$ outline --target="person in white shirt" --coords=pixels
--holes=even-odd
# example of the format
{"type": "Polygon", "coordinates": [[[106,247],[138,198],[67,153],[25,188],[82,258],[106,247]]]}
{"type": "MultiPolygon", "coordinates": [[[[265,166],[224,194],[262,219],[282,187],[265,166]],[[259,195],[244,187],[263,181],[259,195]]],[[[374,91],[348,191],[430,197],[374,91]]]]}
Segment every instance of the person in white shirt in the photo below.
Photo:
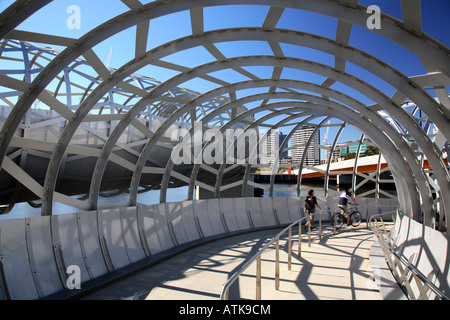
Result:
{"type": "Polygon", "coordinates": [[[357,205],[358,205],[358,203],[355,198],[351,195],[351,189],[352,188],[348,187],[340,194],[340,201],[339,199],[338,207],[340,208],[344,211],[346,219],[347,219],[347,225],[350,225],[350,214],[347,206],[348,202],[349,198],[350,199],[357,205]]]}

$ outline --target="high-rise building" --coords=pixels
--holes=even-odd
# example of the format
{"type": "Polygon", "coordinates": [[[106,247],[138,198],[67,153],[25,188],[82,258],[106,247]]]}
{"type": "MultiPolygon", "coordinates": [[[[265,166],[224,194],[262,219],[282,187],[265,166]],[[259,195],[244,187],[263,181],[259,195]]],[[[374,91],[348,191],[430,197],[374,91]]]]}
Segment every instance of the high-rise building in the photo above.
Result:
{"type": "MultiPolygon", "coordinates": [[[[303,126],[296,131],[293,135],[291,143],[292,148],[292,163],[300,163],[305,149],[305,145],[310,138],[314,131],[315,127],[307,126],[303,126]]],[[[320,132],[321,131],[317,130],[313,137],[309,147],[307,150],[306,157],[304,163],[306,165],[320,165],[320,148],[314,145],[315,144],[320,145],[320,132]]]]}
{"type": "MultiPolygon", "coordinates": [[[[287,135],[283,134],[278,130],[274,130],[267,136],[267,140],[262,144],[262,148],[261,163],[273,163],[277,156],[281,145],[283,141],[287,135]]],[[[288,151],[284,151],[279,157],[279,162],[280,164],[282,159],[288,159],[288,151]]],[[[264,135],[262,134],[260,138],[264,135]]]]}

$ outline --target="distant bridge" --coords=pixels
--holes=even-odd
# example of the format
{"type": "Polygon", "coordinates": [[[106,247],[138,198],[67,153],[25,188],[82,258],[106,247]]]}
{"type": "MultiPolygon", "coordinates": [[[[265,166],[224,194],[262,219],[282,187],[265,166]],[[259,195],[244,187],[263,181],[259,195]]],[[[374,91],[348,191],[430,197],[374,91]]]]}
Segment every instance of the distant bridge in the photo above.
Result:
{"type": "MultiPolygon", "coordinates": [[[[382,172],[390,170],[386,161],[382,155],[374,155],[365,157],[358,158],[356,163],[354,159],[339,161],[330,163],[329,168],[329,175],[350,174],[354,171],[357,173],[373,173],[378,171],[382,172]]],[[[311,166],[305,166],[301,173],[303,179],[322,177],[326,176],[328,164],[321,164],[323,165],[311,166]]],[[[291,173],[277,173],[277,176],[298,176],[299,169],[297,164],[294,163],[289,165],[292,169],[291,173]]],[[[427,159],[422,160],[422,167],[425,169],[430,169],[431,167],[427,159]]],[[[254,175],[262,176],[267,175],[263,172],[254,175]]],[[[448,169],[448,163],[447,159],[443,159],[444,162],[448,169]]]]}

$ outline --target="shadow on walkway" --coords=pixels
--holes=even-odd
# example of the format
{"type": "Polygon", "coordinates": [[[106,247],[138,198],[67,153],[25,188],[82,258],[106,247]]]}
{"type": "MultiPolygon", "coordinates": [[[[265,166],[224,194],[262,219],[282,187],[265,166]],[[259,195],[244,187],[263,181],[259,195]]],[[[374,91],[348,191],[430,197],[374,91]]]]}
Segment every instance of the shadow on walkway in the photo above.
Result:
{"type": "MultiPolygon", "coordinates": [[[[287,266],[287,235],[280,240],[280,290],[275,290],[274,281],[275,259],[275,248],[269,248],[262,256],[262,299],[298,300],[320,300],[343,299],[347,300],[366,299],[382,299],[373,280],[369,259],[370,247],[375,242],[371,231],[361,226],[357,228],[349,227],[340,229],[336,235],[332,235],[332,230],[329,226],[323,229],[323,238],[319,241],[317,228],[312,233],[312,246],[308,247],[307,237],[303,231],[301,256],[297,256],[298,228],[293,230],[293,254],[291,271],[287,266]]],[[[277,229],[249,233],[215,241],[189,250],[86,296],[82,299],[113,300],[117,299],[150,300],[173,300],[218,299],[222,285],[244,264],[281,230],[277,229]]],[[[255,274],[256,264],[252,264],[230,288],[229,300],[244,299],[255,299],[255,274]]]]}

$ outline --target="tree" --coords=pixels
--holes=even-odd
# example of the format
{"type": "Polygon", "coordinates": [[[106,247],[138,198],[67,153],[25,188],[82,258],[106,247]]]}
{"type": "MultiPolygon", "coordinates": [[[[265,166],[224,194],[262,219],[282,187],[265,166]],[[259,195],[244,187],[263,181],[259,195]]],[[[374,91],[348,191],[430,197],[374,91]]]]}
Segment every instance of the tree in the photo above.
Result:
{"type": "Polygon", "coordinates": [[[354,152],[349,152],[344,154],[341,156],[345,159],[344,160],[354,159],[356,157],[356,153],[354,152]]]}
{"type": "Polygon", "coordinates": [[[373,146],[367,146],[366,150],[364,151],[363,156],[369,156],[379,154],[379,149],[377,147],[373,146]]]}

